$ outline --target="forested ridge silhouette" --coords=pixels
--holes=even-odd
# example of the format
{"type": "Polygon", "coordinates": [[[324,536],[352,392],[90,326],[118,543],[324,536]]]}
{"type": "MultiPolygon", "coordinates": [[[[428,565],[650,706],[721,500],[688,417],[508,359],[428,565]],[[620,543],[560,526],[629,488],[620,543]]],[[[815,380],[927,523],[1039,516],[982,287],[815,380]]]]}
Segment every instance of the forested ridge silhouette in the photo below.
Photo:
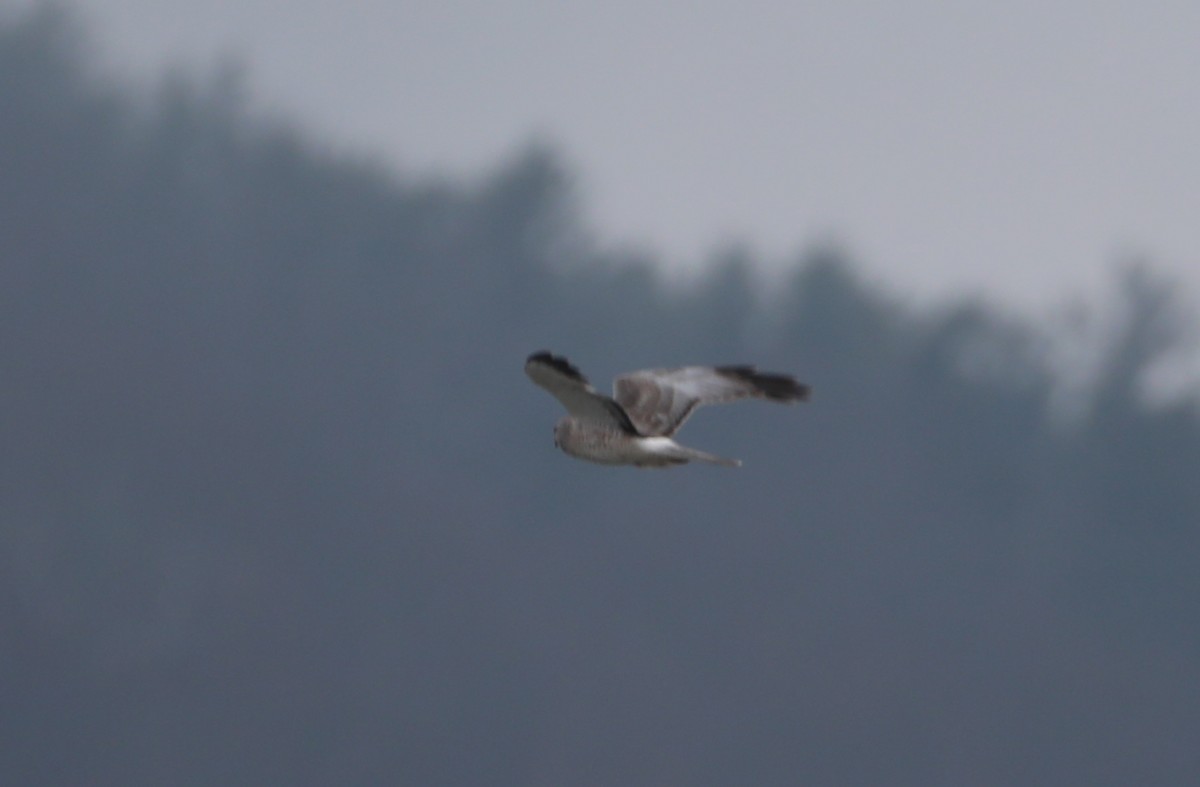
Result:
{"type": "Polygon", "coordinates": [[[925,313],[862,283],[837,251],[812,249],[763,306],[745,253],[731,252],[695,288],[664,288],[651,261],[608,250],[584,228],[569,173],[552,150],[537,145],[469,183],[417,179],[317,147],[289,122],[261,118],[224,79],[165,78],[153,92],[122,85],[98,72],[71,15],[38,9],[0,21],[0,779],[8,784],[1184,784],[1200,780],[1200,472],[1200,431],[1194,398],[1150,407],[1139,393],[1146,371],[1188,335],[1167,308],[1170,286],[1140,268],[1123,278],[1125,329],[1111,341],[1072,421],[1053,417],[1059,379],[1043,331],[971,301],[925,313]],[[812,403],[784,411],[751,403],[707,412],[688,426],[690,443],[747,461],[739,471],[697,467],[657,472],[595,467],[566,459],[551,446],[558,406],[521,374],[525,355],[543,348],[566,354],[601,388],[620,370],[669,364],[746,362],[795,373],[815,389],[812,403]]]}

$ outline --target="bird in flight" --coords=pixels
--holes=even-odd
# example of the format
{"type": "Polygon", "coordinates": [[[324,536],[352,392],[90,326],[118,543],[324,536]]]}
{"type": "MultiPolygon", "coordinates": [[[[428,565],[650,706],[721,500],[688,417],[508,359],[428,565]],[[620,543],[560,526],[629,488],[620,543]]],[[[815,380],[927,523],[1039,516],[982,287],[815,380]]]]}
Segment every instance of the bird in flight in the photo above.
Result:
{"type": "Polygon", "coordinates": [[[699,461],[728,466],[740,466],[739,460],[723,458],[678,444],[672,438],[697,406],[708,404],[725,403],[749,397],[784,403],[804,401],[810,397],[810,387],[785,374],[763,373],[748,365],[711,367],[699,366],[635,371],[616,377],[612,398],[596,391],[575,366],[564,358],[542,350],[526,358],[525,373],[566,407],[568,414],[554,425],[554,444],[570,456],[600,464],[665,467],[699,461]]]}

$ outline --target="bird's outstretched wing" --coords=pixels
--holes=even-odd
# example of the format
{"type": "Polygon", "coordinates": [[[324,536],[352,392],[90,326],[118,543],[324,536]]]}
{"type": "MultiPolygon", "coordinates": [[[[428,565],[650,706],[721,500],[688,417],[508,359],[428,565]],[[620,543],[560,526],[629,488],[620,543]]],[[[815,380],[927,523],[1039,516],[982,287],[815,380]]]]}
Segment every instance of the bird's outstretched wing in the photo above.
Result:
{"type": "Polygon", "coordinates": [[[714,367],[693,366],[671,369],[644,370],[621,375],[614,382],[614,397],[641,434],[648,436],[670,436],[676,432],[696,407],[707,404],[724,403],[746,398],[758,398],[787,403],[808,400],[810,388],[787,375],[758,372],[752,365],[714,367]]]}
{"type": "Polygon", "coordinates": [[[574,365],[561,356],[555,356],[545,350],[529,356],[525,364],[525,372],[535,383],[549,392],[567,409],[568,413],[576,418],[619,429],[631,435],[638,435],[638,430],[624,409],[613,399],[596,391],[574,365]]]}

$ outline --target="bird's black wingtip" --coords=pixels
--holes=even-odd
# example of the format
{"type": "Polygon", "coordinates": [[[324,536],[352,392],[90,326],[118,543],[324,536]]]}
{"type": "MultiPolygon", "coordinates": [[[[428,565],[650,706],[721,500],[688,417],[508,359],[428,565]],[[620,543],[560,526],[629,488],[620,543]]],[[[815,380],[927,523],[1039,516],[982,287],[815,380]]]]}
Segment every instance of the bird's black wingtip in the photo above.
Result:
{"type": "Polygon", "coordinates": [[[543,364],[570,378],[586,384],[587,380],[578,369],[563,356],[557,356],[546,350],[542,350],[530,354],[526,361],[526,366],[533,363],[543,364]]]}
{"type": "Polygon", "coordinates": [[[716,371],[729,377],[739,379],[753,385],[759,395],[769,400],[788,403],[789,402],[808,401],[811,396],[811,386],[797,381],[794,377],[784,374],[759,372],[755,367],[747,365],[718,367],[716,371]]]}

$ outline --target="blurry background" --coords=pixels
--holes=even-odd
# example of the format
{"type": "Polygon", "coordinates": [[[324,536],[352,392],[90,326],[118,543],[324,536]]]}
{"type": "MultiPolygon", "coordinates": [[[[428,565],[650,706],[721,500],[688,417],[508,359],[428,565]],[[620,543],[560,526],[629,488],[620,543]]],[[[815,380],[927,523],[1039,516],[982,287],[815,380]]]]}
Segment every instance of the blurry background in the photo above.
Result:
{"type": "MultiPolygon", "coordinates": [[[[538,0],[420,2],[300,0],[74,0],[105,65],[129,78],[152,79],[167,65],[195,68],[223,59],[250,73],[241,86],[255,105],[302,117],[306,133],[338,147],[371,152],[399,171],[470,180],[538,135],[569,156],[570,172],[585,185],[588,221],[604,238],[648,250],[659,267],[683,276],[731,240],[755,247],[755,264],[775,272],[792,269],[797,248],[833,238],[848,246],[861,270],[905,296],[926,300],[980,288],[1033,312],[1069,296],[1103,294],[1115,257],[1152,254],[1158,267],[1200,283],[1200,229],[1193,206],[1200,204],[1200,86],[1200,6],[1190,0],[1028,0],[954,7],[937,0],[828,2],[757,0],[737,4],[675,0],[611,0],[582,7],[538,0]]],[[[0,0],[17,8],[34,0],[0,0]]]]}
{"type": "Polygon", "coordinates": [[[1200,436],[1194,382],[1197,153],[1196,11],[1185,4],[1016,6],[1004,18],[897,13],[867,4],[838,12],[747,7],[743,16],[651,4],[582,16],[520,3],[510,15],[457,2],[434,14],[362,5],[351,20],[324,5],[112,3],[63,8],[8,2],[0,21],[0,775],[10,784],[1180,784],[1200,780],[1200,572],[1200,436]],[[799,374],[817,393],[803,408],[719,407],[688,423],[688,443],[747,461],[739,472],[700,466],[656,473],[570,462],[550,444],[559,406],[522,376],[523,357],[542,347],[569,355],[601,387],[626,368],[690,362],[746,362],[799,374]]]}

